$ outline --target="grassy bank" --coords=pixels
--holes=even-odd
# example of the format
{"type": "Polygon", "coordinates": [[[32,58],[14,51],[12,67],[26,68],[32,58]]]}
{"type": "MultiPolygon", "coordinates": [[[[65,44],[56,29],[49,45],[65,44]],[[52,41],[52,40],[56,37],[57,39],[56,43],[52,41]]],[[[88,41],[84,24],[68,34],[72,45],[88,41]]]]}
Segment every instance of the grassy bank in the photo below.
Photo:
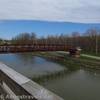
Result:
{"type": "Polygon", "coordinates": [[[66,55],[64,54],[62,54],[54,52],[40,52],[34,55],[38,56],[43,57],[47,59],[48,60],[55,61],[53,62],[58,63],[70,69],[70,70],[74,70],[80,67],[78,63],[75,64],[74,60],[66,55]],[[76,67],[75,68],[75,66],[76,66],[76,67]]]}
{"type": "Polygon", "coordinates": [[[37,53],[33,53],[33,55],[45,58],[45,59],[53,62],[53,61],[58,64],[61,64],[63,68],[64,66],[65,68],[65,70],[58,72],[56,72],[44,75],[41,76],[41,75],[37,77],[33,77],[33,80],[41,84],[41,83],[45,83],[44,82],[49,80],[50,79],[54,79],[54,80],[59,77],[63,77],[63,76],[76,70],[76,71],[80,69],[80,68],[84,68],[84,69],[86,68],[88,70],[94,70],[92,71],[96,70],[96,71],[98,70],[99,72],[100,68],[100,64],[98,60],[96,60],[86,57],[74,58],[67,55],[69,54],[65,54],[56,52],[35,52],[37,53]]]}
{"type": "Polygon", "coordinates": [[[58,63],[63,65],[71,70],[74,70],[78,68],[84,67],[84,68],[99,69],[100,71],[100,64],[98,60],[92,59],[87,57],[83,57],[77,58],[70,57],[66,54],[62,54],[54,52],[39,52],[35,54],[35,55],[39,56],[44,57],[49,60],[51,60],[58,63]]]}

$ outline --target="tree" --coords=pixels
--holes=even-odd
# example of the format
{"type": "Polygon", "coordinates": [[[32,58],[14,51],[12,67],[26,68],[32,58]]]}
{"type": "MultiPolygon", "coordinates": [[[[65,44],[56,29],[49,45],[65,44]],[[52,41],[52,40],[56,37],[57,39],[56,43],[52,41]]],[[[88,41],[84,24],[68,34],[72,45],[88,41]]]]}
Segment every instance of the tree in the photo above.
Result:
{"type": "Polygon", "coordinates": [[[13,38],[12,39],[12,43],[17,44],[34,44],[34,43],[36,39],[36,37],[35,33],[22,33],[18,35],[13,38]]]}

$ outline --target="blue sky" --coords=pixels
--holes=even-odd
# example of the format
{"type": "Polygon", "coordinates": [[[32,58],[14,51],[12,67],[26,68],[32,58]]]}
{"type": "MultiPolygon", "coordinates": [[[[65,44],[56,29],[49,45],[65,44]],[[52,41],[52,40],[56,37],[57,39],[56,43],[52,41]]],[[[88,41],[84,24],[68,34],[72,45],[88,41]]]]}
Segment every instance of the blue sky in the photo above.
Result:
{"type": "Polygon", "coordinates": [[[38,35],[36,36],[47,36],[48,34],[53,35],[62,33],[67,34],[71,34],[71,32],[77,31],[83,33],[88,29],[91,28],[100,28],[100,0],[0,0],[0,36],[1,38],[10,39],[20,33],[27,32],[34,32],[38,35]],[[95,24],[92,24],[93,23],[95,24]]]}
{"type": "Polygon", "coordinates": [[[62,22],[56,22],[42,21],[26,20],[15,20],[3,21],[4,20],[0,21],[0,38],[9,39],[10,39],[15,36],[19,34],[19,33],[28,32],[35,32],[38,37],[42,36],[46,36],[50,34],[51,35],[55,35],[63,33],[66,34],[71,34],[71,32],[79,32],[84,33],[87,29],[92,28],[100,28],[100,24],[99,23],[97,24],[86,24],[78,23],[62,22]]]}

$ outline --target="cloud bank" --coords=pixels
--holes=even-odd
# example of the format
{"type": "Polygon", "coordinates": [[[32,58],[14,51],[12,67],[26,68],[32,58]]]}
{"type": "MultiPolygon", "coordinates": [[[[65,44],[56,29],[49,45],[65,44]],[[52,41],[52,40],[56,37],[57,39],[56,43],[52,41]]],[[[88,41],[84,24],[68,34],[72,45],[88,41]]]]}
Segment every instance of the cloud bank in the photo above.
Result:
{"type": "Polygon", "coordinates": [[[11,19],[18,20],[37,20],[54,21],[73,22],[90,23],[100,23],[100,0],[0,0],[0,19],[3,20],[13,20],[11,19]]]}

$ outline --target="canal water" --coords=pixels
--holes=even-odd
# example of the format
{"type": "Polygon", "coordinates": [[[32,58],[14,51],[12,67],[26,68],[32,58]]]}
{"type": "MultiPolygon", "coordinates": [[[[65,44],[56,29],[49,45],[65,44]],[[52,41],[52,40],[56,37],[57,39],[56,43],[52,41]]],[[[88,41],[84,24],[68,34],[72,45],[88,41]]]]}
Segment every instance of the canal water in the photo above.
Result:
{"type": "Polygon", "coordinates": [[[63,100],[100,100],[100,71],[87,69],[81,68],[77,68],[73,70],[70,70],[69,67],[60,65],[56,62],[49,61],[46,59],[39,57],[35,56],[34,57],[32,53],[20,53],[18,54],[0,54],[0,61],[4,62],[6,64],[17,71],[28,77],[32,79],[37,79],[37,82],[46,88],[50,90],[63,98],[65,99],[63,100]]]}

